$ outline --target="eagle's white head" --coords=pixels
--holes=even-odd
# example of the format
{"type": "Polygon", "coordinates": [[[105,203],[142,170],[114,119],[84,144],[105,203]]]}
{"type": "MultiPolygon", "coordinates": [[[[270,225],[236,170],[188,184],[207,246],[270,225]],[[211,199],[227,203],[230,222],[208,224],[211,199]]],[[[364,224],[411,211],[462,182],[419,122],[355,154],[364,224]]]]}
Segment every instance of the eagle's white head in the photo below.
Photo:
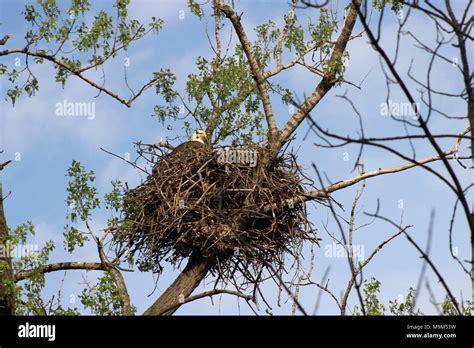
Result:
{"type": "Polygon", "coordinates": [[[205,145],[208,139],[207,134],[204,130],[200,130],[200,129],[193,133],[193,134],[191,138],[191,141],[197,141],[205,145]]]}

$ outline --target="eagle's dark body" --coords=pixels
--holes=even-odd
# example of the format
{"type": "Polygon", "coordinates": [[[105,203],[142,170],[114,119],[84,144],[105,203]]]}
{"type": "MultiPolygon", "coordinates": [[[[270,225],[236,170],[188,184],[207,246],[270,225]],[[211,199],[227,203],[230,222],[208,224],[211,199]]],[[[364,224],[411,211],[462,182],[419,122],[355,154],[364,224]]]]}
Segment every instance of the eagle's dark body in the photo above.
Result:
{"type": "Polygon", "coordinates": [[[156,163],[152,171],[152,175],[163,175],[167,173],[171,170],[173,171],[189,169],[189,166],[195,166],[200,164],[206,155],[209,149],[205,144],[199,141],[192,140],[181,144],[175,148],[172,152],[161,158],[159,162],[156,163]]]}

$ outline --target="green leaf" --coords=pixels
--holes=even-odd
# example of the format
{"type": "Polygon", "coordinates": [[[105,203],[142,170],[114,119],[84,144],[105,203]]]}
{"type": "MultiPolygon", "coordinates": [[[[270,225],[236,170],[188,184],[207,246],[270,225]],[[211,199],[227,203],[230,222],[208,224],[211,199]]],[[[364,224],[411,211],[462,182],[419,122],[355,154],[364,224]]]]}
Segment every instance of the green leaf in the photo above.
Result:
{"type": "Polygon", "coordinates": [[[188,6],[191,12],[192,13],[198,17],[200,19],[202,19],[204,14],[203,10],[201,5],[200,5],[194,0],[188,0],[188,6]]]}
{"type": "MultiPolygon", "coordinates": [[[[83,290],[81,295],[79,296],[83,305],[90,310],[92,314],[108,316],[121,315],[121,298],[117,287],[111,272],[106,272],[104,276],[100,277],[96,285],[87,288],[83,290]]],[[[132,313],[136,313],[136,307],[132,306],[132,313]]]]}

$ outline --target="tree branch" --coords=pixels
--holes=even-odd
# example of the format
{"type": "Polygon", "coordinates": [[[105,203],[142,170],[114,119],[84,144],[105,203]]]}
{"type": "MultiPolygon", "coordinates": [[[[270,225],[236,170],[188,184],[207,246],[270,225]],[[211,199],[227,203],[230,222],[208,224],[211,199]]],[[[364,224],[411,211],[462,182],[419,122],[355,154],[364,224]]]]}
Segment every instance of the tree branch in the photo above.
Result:
{"type": "Polygon", "coordinates": [[[191,294],[200,283],[214,264],[214,260],[193,255],[191,255],[185,268],[177,278],[166,290],[142,315],[172,315],[182,304],[182,300],[191,295],[191,294]]]}
{"type": "Polygon", "coordinates": [[[0,163],[0,171],[4,169],[6,166],[12,162],[12,160],[9,160],[3,163],[0,163]]]}
{"type": "Polygon", "coordinates": [[[352,0],[351,5],[357,12],[362,24],[373,47],[378,53],[402,91],[405,96],[413,107],[420,126],[427,137],[430,143],[438,154],[441,161],[452,179],[456,194],[460,201],[468,223],[471,234],[472,243],[474,243],[474,217],[469,210],[469,207],[465,197],[459,180],[445,155],[431,133],[426,121],[422,118],[420,112],[408,87],[401,77],[385,51],[380,45],[379,40],[375,38],[375,37],[367,22],[366,17],[361,11],[359,1],[352,0]]]}
{"type": "Polygon", "coordinates": [[[49,264],[39,268],[21,271],[14,275],[14,281],[17,282],[23,280],[28,277],[37,272],[44,273],[49,273],[62,270],[96,270],[105,271],[106,269],[102,263],[94,262],[62,262],[58,263],[49,264]]]}
{"type": "Polygon", "coordinates": [[[277,138],[277,134],[278,130],[276,124],[271,104],[265,77],[259,66],[250,43],[243,27],[241,23],[241,19],[229,5],[225,4],[220,0],[215,3],[232,23],[249,63],[252,73],[252,75],[257,85],[260,95],[262,99],[263,107],[269,129],[269,134],[270,142],[273,143],[277,138]]]}
{"type": "MultiPolygon", "coordinates": [[[[457,159],[457,155],[461,141],[467,133],[471,131],[469,127],[460,133],[452,149],[443,153],[440,155],[436,155],[425,158],[421,160],[413,160],[412,162],[399,166],[375,170],[367,172],[355,177],[337,182],[319,190],[311,191],[295,197],[291,199],[293,204],[302,203],[310,200],[319,199],[327,199],[331,193],[353,185],[366,179],[382,175],[400,172],[415,167],[440,160],[443,158],[448,159],[457,159]]],[[[262,211],[267,212],[273,209],[277,209],[281,207],[281,204],[273,204],[265,207],[262,211]]]]}
{"type": "Polygon", "coordinates": [[[349,281],[340,306],[341,311],[341,315],[345,315],[346,308],[347,306],[347,302],[349,295],[357,276],[362,270],[373,258],[384,246],[392,240],[399,236],[400,234],[405,233],[406,229],[407,229],[413,226],[409,225],[401,229],[390,237],[378,245],[373,251],[370,255],[359,267],[355,269],[349,281]]]}
{"type": "Polygon", "coordinates": [[[172,310],[184,304],[206,297],[211,297],[215,295],[222,294],[228,294],[236,296],[244,299],[247,301],[252,301],[253,297],[250,295],[244,294],[240,292],[224,289],[213,289],[215,290],[206,291],[202,293],[196,295],[190,296],[179,302],[171,305],[162,309],[161,313],[157,313],[156,315],[162,315],[167,312],[172,310]]]}
{"type": "Polygon", "coordinates": [[[122,274],[117,268],[117,265],[110,262],[105,254],[103,246],[103,241],[107,235],[107,231],[101,239],[100,239],[95,236],[87,220],[85,221],[86,225],[90,233],[97,245],[98,253],[102,264],[105,270],[109,272],[113,277],[115,282],[118,289],[122,310],[122,315],[129,316],[133,314],[132,309],[130,297],[122,274]]]}
{"type": "Polygon", "coordinates": [[[433,263],[429,257],[415,241],[411,237],[406,231],[406,229],[403,229],[397,224],[391,220],[385,217],[378,215],[378,213],[374,214],[370,214],[366,213],[366,215],[383,220],[400,229],[411,244],[415,247],[422,257],[431,268],[446,291],[448,296],[452,302],[455,308],[459,315],[463,315],[459,307],[458,302],[452,293],[445,280],[437,268],[433,263]]]}
{"type": "Polygon", "coordinates": [[[10,37],[9,35],[5,35],[1,40],[0,38],[0,45],[5,45],[9,39],[10,37]]]}
{"type": "Polygon", "coordinates": [[[121,272],[114,266],[108,265],[107,267],[109,272],[111,273],[114,278],[116,284],[118,289],[119,295],[121,300],[122,310],[122,315],[129,316],[133,315],[132,311],[132,307],[130,298],[125,281],[121,272]]]}
{"type": "Polygon", "coordinates": [[[110,90],[100,85],[88,78],[83,75],[81,69],[77,70],[73,69],[70,65],[55,57],[42,52],[35,51],[31,51],[26,48],[17,48],[1,51],[0,52],[0,56],[4,56],[12,54],[24,54],[28,56],[36,57],[45,59],[68,71],[82,80],[93,87],[117,100],[118,101],[128,107],[131,107],[132,102],[139,96],[147,89],[153,85],[157,78],[152,79],[139,90],[139,92],[133,95],[127,100],[126,100],[110,90]]]}
{"type": "Polygon", "coordinates": [[[283,66],[282,65],[282,51],[283,43],[286,37],[289,30],[291,21],[293,20],[294,16],[295,9],[298,3],[298,0],[293,0],[292,3],[285,25],[282,31],[277,44],[277,67],[283,66]]]}
{"type": "MultiPolygon", "coordinates": [[[[13,315],[15,312],[15,301],[14,294],[8,285],[13,279],[13,274],[11,258],[7,253],[0,253],[0,261],[3,265],[0,268],[0,315],[13,315]]],[[[3,202],[4,202],[1,178],[0,176],[0,245],[4,249],[9,239],[9,230],[5,215],[3,202]]],[[[8,161],[0,165],[0,174],[6,165],[7,165],[12,161],[8,161]]],[[[3,153],[2,149],[0,153],[3,153]]]]}
{"type": "MultiPolygon", "coordinates": [[[[337,82],[335,71],[324,76],[313,92],[303,103],[286,124],[279,137],[280,146],[288,140],[292,134],[298,127],[305,118],[308,113],[313,109],[326,94],[337,82]]],[[[335,44],[329,63],[337,63],[341,61],[344,51],[349,40],[357,18],[357,11],[353,3],[351,5],[350,10],[340,35],[335,44]]]]}

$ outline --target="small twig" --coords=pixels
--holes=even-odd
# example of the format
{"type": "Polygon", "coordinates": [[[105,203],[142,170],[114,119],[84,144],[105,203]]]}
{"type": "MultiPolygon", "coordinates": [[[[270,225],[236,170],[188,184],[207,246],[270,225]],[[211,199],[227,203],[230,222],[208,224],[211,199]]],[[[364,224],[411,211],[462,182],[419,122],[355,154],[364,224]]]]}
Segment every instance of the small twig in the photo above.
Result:
{"type": "Polygon", "coordinates": [[[161,315],[182,305],[205,297],[211,297],[218,294],[230,294],[244,299],[247,301],[252,301],[254,296],[249,295],[236,291],[224,289],[213,289],[215,290],[206,291],[197,295],[193,295],[183,299],[178,303],[173,304],[160,311],[162,312],[155,315],[161,315]]]}

